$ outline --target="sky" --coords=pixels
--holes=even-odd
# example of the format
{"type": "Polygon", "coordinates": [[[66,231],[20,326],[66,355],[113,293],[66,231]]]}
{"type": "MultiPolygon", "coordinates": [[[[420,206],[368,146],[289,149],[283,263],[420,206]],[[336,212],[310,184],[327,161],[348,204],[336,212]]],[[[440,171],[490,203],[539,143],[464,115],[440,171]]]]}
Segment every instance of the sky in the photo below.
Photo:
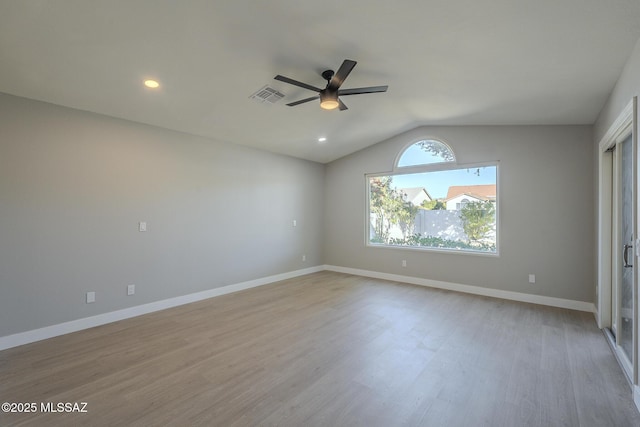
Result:
{"type": "MultiPolygon", "coordinates": [[[[496,184],[497,178],[497,166],[482,166],[478,167],[414,174],[394,175],[392,179],[392,186],[399,188],[403,188],[424,187],[433,199],[438,199],[445,198],[447,194],[449,186],[462,185],[471,185],[496,184]]],[[[398,167],[406,166],[439,163],[443,161],[442,156],[431,153],[414,144],[405,151],[398,162],[398,167]]],[[[429,141],[436,145],[446,149],[446,146],[436,141],[429,141]]]]}
{"type": "Polygon", "coordinates": [[[446,197],[449,186],[460,185],[469,185],[496,184],[496,166],[487,166],[476,168],[451,170],[402,175],[394,175],[392,179],[392,186],[398,188],[424,187],[433,199],[438,199],[446,197]]]}

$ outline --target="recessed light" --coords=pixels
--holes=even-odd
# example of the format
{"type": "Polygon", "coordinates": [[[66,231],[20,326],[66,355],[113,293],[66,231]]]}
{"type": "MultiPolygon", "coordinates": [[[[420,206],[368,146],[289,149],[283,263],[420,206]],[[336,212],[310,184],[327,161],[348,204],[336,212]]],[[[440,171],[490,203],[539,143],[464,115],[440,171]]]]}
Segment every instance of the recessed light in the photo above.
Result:
{"type": "Polygon", "coordinates": [[[159,87],[160,85],[158,81],[150,79],[148,79],[144,81],[144,85],[149,88],[153,88],[154,89],[159,87]]]}
{"type": "Polygon", "coordinates": [[[323,143],[321,142],[326,142],[327,138],[325,137],[320,137],[319,139],[318,137],[318,142],[323,143]]]}

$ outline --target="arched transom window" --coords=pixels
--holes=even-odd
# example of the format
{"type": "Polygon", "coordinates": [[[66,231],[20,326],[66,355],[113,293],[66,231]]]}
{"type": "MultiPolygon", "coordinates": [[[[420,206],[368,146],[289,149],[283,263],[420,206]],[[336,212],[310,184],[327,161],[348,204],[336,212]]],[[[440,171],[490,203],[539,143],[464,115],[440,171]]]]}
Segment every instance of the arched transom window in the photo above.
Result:
{"type": "Polygon", "coordinates": [[[419,141],[410,145],[402,152],[398,159],[396,166],[400,168],[422,165],[441,163],[455,162],[455,155],[448,145],[440,141],[430,139],[419,141]]]}

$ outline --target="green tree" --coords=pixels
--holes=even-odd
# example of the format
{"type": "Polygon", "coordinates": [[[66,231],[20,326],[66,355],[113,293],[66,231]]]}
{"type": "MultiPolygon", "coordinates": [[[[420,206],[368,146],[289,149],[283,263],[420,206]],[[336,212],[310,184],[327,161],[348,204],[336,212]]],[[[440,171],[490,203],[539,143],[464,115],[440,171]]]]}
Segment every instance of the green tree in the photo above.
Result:
{"type": "Polygon", "coordinates": [[[479,202],[470,202],[464,205],[460,211],[460,218],[461,218],[464,231],[468,237],[470,242],[478,242],[487,237],[488,233],[495,229],[495,206],[492,201],[479,202]]]}
{"type": "Polygon", "coordinates": [[[374,227],[375,238],[384,240],[383,231],[385,218],[384,201],[390,190],[391,177],[377,177],[370,180],[370,213],[372,214],[374,221],[373,227],[374,227]]]}
{"type": "Polygon", "coordinates": [[[396,189],[392,187],[392,176],[373,177],[370,181],[370,211],[375,218],[374,227],[375,239],[388,244],[391,226],[395,224],[399,224],[402,208],[403,210],[403,201],[402,197],[396,189]]]}
{"type": "Polygon", "coordinates": [[[440,200],[436,200],[426,201],[425,199],[421,205],[422,208],[426,210],[444,210],[447,208],[446,207],[445,203],[440,200]]]}
{"type": "Polygon", "coordinates": [[[416,143],[420,148],[426,152],[431,154],[436,157],[440,158],[444,161],[453,161],[454,159],[453,154],[449,148],[445,145],[437,141],[431,140],[424,140],[416,143]]]}
{"type": "Polygon", "coordinates": [[[397,212],[398,222],[401,228],[403,235],[405,241],[414,234],[414,229],[416,217],[420,207],[414,205],[410,202],[403,202],[397,212]]]}
{"type": "Polygon", "coordinates": [[[416,216],[420,208],[407,201],[401,191],[394,188],[391,176],[383,176],[370,179],[370,210],[374,232],[375,236],[371,240],[380,243],[391,243],[390,233],[392,226],[398,226],[402,230],[404,242],[413,234],[416,216]]]}

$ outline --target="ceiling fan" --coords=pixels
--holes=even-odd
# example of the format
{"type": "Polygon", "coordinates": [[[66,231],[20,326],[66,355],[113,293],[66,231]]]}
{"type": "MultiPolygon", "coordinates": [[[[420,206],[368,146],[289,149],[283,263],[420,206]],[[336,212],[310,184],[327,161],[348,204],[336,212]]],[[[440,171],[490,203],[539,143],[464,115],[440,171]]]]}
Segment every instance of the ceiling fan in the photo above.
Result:
{"type": "Polygon", "coordinates": [[[346,110],[347,106],[339,99],[339,96],[384,92],[387,91],[388,86],[383,86],[367,87],[347,89],[339,89],[344,82],[357,63],[356,61],[345,59],[336,73],[332,70],[325,70],[321,75],[327,82],[327,86],[323,89],[301,82],[297,81],[281,75],[277,75],[274,79],[317,92],[319,95],[286,104],[288,106],[294,106],[308,102],[319,98],[321,108],[329,110],[339,107],[340,110],[346,110]]]}

